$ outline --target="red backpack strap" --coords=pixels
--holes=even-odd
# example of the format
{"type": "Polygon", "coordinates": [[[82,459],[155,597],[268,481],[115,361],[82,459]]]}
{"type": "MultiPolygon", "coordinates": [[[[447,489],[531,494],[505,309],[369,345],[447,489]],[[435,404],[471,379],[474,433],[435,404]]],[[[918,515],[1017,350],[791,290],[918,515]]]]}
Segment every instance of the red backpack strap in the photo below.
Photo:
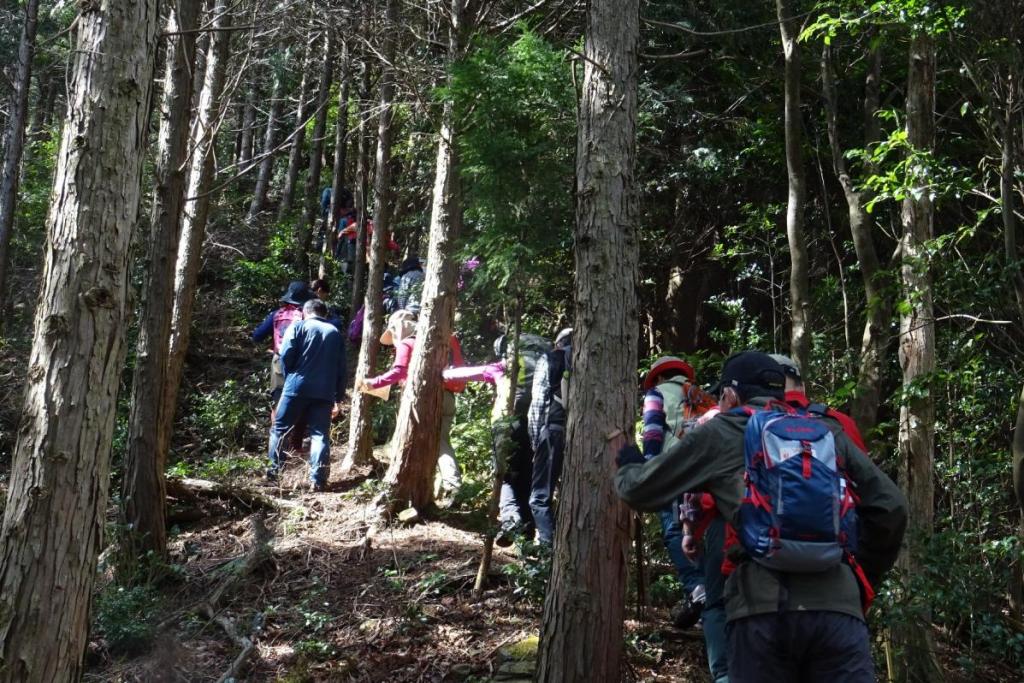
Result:
{"type": "Polygon", "coordinates": [[[876,595],[874,590],[866,576],[862,568],[851,553],[845,552],[845,561],[851,568],[857,580],[860,589],[863,614],[867,614],[876,595]]]}

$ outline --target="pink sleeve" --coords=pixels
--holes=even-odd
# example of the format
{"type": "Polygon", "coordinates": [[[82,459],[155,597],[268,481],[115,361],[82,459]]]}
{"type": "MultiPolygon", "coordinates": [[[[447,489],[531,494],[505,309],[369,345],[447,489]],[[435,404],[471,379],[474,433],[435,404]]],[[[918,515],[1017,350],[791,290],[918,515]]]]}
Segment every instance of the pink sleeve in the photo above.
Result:
{"type": "Polygon", "coordinates": [[[410,363],[413,345],[410,340],[401,342],[396,346],[396,355],[392,367],[384,373],[376,377],[365,380],[367,385],[375,389],[385,386],[395,384],[404,381],[407,376],[409,363],[410,363]]]}

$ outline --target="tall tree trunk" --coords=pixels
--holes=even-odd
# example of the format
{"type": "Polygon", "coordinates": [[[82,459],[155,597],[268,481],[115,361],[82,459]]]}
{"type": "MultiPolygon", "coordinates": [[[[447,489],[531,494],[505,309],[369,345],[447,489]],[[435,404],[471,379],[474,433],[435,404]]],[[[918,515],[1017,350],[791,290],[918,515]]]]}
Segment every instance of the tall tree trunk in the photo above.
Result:
{"type": "Polygon", "coordinates": [[[358,128],[357,181],[355,196],[357,212],[357,229],[352,277],[351,315],[355,316],[358,308],[362,305],[365,287],[366,235],[369,201],[370,147],[369,118],[373,103],[370,97],[370,63],[364,59],[361,77],[360,95],[361,103],[358,128]]]}
{"type": "Polygon", "coordinates": [[[342,191],[345,187],[345,170],[347,159],[349,104],[351,84],[351,69],[347,42],[342,42],[342,68],[341,69],[337,119],[335,125],[335,132],[330,211],[325,232],[324,248],[322,252],[318,277],[324,278],[327,274],[326,254],[333,254],[335,249],[337,228],[341,215],[342,208],[340,201],[342,191]]]}
{"type": "MultiPolygon", "coordinates": [[[[371,374],[375,366],[379,347],[379,338],[383,327],[382,307],[384,255],[390,230],[390,216],[394,199],[394,190],[391,184],[391,151],[394,134],[394,103],[395,77],[393,65],[397,47],[397,0],[388,0],[387,4],[380,84],[378,137],[374,186],[374,228],[370,244],[370,255],[364,309],[364,322],[355,378],[357,382],[371,374]]],[[[350,430],[348,449],[341,469],[344,474],[355,465],[366,464],[372,457],[372,397],[356,392],[351,399],[350,430]]]]}
{"type": "Polygon", "coordinates": [[[1024,389],[1022,389],[1018,403],[1018,408],[1012,444],[1013,482],[1018,504],[1024,514],[1024,389]]]}
{"type": "Polygon", "coordinates": [[[1014,119],[1019,85],[1019,76],[1012,72],[1007,79],[1007,98],[1004,111],[1004,116],[1000,126],[1001,146],[1000,202],[1004,233],[1004,256],[1010,279],[1014,300],[1016,304],[1019,330],[1024,328],[1024,274],[1020,266],[1020,254],[1018,248],[1018,236],[1016,212],[1016,199],[1014,193],[1014,175],[1017,164],[1014,119]]]}
{"type": "Polygon", "coordinates": [[[786,156],[789,188],[786,221],[790,258],[790,282],[791,330],[790,353],[803,372],[808,372],[811,341],[808,263],[809,259],[804,231],[804,201],[806,190],[806,181],[802,155],[802,129],[800,87],[801,70],[798,38],[799,30],[799,18],[795,16],[790,0],[776,0],[776,5],[785,60],[784,78],[785,120],[784,118],[786,156]]]}
{"type": "MultiPolygon", "coordinates": [[[[262,147],[262,153],[252,200],[248,214],[248,219],[251,223],[266,206],[267,196],[273,169],[278,125],[283,109],[283,67],[274,68],[274,77],[269,108],[264,133],[262,147]]],[[[287,52],[284,59],[286,65],[288,60],[287,52]]]]}
{"type": "Polygon", "coordinates": [[[133,557],[150,550],[162,556],[166,552],[165,489],[164,472],[168,435],[161,432],[168,424],[160,415],[164,409],[163,392],[167,377],[168,345],[174,296],[174,268],[185,197],[185,170],[188,148],[190,109],[196,40],[194,30],[197,24],[200,0],[179,0],[169,7],[166,24],[167,42],[158,149],[156,163],[147,274],[141,299],[140,323],[132,385],[132,394],[122,490],[123,520],[130,531],[126,540],[133,545],[133,557]]]}
{"type": "Polygon", "coordinates": [[[309,89],[311,85],[309,76],[313,62],[313,47],[317,42],[314,35],[310,35],[306,43],[302,64],[302,73],[299,90],[295,121],[295,130],[293,134],[285,180],[280,199],[277,216],[279,221],[283,219],[291,209],[300,166],[305,138],[305,124],[309,115],[307,99],[309,89]]]}
{"type": "MultiPolygon", "coordinates": [[[[933,465],[935,433],[935,399],[931,385],[935,368],[935,327],[929,259],[926,245],[933,235],[933,207],[928,188],[928,164],[916,161],[910,168],[912,187],[902,206],[901,277],[905,307],[900,316],[899,358],[903,372],[904,399],[900,411],[898,442],[900,455],[900,478],[908,497],[911,546],[901,554],[900,562],[908,577],[920,572],[921,541],[931,536],[933,529],[934,503],[933,465]]],[[[907,94],[907,136],[913,153],[932,154],[934,146],[935,49],[931,38],[923,33],[913,38],[910,46],[907,94]]],[[[930,614],[924,613],[907,620],[896,632],[903,651],[900,659],[901,679],[912,681],[937,681],[942,679],[930,632],[930,614]]]]}
{"type": "MultiPolygon", "coordinates": [[[[857,189],[848,169],[838,132],[838,102],[833,78],[830,46],[824,46],[821,67],[828,136],[834,169],[842,187],[847,204],[852,239],[860,267],[865,293],[865,324],[862,339],[857,379],[857,388],[851,403],[851,414],[863,434],[868,435],[877,422],[877,415],[882,393],[883,368],[888,347],[888,331],[892,314],[892,303],[883,280],[884,273],[875,248],[873,235],[875,223],[865,207],[871,196],[867,191],[857,189]]],[[[880,55],[877,47],[868,51],[869,68],[865,86],[865,144],[876,142],[878,134],[877,120],[874,114],[878,108],[878,80],[880,68],[880,55]]]]}
{"type": "Polygon", "coordinates": [[[634,387],[638,348],[638,248],[634,178],[637,145],[636,140],[639,0],[591,0],[587,13],[584,78],[580,108],[576,174],[575,323],[572,380],[569,384],[567,442],[552,571],[545,602],[536,680],[541,682],[620,681],[630,513],[615,493],[612,481],[613,463],[605,437],[616,426],[631,435],[635,417],[635,391],[608,391],[609,387],[634,387]]]}
{"type": "Polygon", "coordinates": [[[241,140],[238,163],[244,166],[248,165],[252,159],[255,134],[256,118],[256,110],[255,101],[258,94],[258,85],[254,82],[248,87],[244,104],[242,120],[241,140]]]}
{"type": "Polygon", "coordinates": [[[13,461],[0,540],[0,681],[79,681],[88,633],[89,605],[106,518],[117,391],[125,357],[126,300],[129,283],[129,243],[137,219],[159,20],[156,0],[110,1],[85,6],[79,16],[70,77],[68,114],[58,152],[48,219],[48,239],[18,439],[13,461]]]}
{"type": "Polygon", "coordinates": [[[230,43],[231,32],[222,30],[229,21],[228,0],[215,0],[212,8],[211,35],[202,90],[192,129],[192,140],[185,207],[174,272],[174,297],[169,344],[166,382],[161,413],[160,436],[167,440],[157,445],[159,459],[166,460],[187,348],[189,343],[193,309],[210,202],[209,190],[214,176],[214,151],[230,43]]]}
{"type": "Polygon", "coordinates": [[[3,165],[0,174],[0,301],[5,301],[9,246],[13,229],[21,164],[24,148],[32,70],[32,62],[35,51],[39,0],[28,0],[25,7],[25,16],[18,50],[17,65],[14,77],[14,89],[3,144],[3,165]]]}
{"type": "MultiPolygon", "coordinates": [[[[448,363],[457,285],[458,267],[456,243],[462,224],[458,158],[455,147],[454,104],[448,99],[444,104],[438,141],[426,271],[421,300],[422,306],[416,332],[416,343],[412,357],[405,389],[402,393],[392,454],[385,480],[390,500],[422,509],[432,503],[434,473],[438,460],[444,391],[440,376],[448,363]]],[[[452,0],[448,63],[449,73],[463,56],[468,30],[466,23],[467,0],[452,0]]]]}
{"type": "Polygon", "coordinates": [[[333,32],[327,31],[324,37],[324,54],[317,95],[314,102],[315,110],[315,120],[310,143],[310,157],[303,198],[305,210],[296,227],[296,264],[300,274],[309,275],[309,252],[313,227],[320,213],[319,190],[323,161],[323,152],[328,110],[328,102],[334,73],[335,47],[333,32]]]}

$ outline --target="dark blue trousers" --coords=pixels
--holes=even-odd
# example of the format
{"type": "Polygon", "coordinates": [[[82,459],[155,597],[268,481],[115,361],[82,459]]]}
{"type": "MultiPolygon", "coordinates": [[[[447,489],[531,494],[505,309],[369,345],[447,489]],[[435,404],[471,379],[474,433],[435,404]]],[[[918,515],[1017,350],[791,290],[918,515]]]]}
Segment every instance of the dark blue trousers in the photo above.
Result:
{"type": "Polygon", "coordinates": [[[730,622],[727,627],[728,641],[728,675],[730,683],[872,683],[876,681],[867,626],[862,620],[843,613],[823,611],[789,611],[747,617],[730,622]]]}
{"type": "Polygon", "coordinates": [[[303,419],[307,424],[311,438],[310,455],[310,479],[317,484],[326,484],[330,469],[330,443],[329,439],[332,404],[330,400],[283,395],[278,403],[272,428],[270,434],[269,449],[270,473],[277,475],[281,467],[281,457],[282,439],[303,419]]]}

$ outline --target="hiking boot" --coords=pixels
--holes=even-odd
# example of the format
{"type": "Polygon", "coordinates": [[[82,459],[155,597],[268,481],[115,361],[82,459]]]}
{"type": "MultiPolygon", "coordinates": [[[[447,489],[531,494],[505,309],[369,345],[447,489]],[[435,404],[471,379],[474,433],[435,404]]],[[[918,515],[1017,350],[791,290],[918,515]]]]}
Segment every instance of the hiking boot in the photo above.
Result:
{"type": "Polygon", "coordinates": [[[321,493],[326,491],[326,484],[313,481],[309,485],[309,491],[312,493],[321,493]]]}
{"type": "Polygon", "coordinates": [[[511,546],[514,542],[516,537],[521,531],[520,526],[514,523],[504,523],[501,527],[498,533],[495,537],[495,544],[499,547],[506,548],[511,546]]]}
{"type": "Polygon", "coordinates": [[[689,596],[685,596],[670,612],[671,624],[677,628],[685,630],[693,628],[700,619],[705,605],[704,601],[695,601],[689,596]]]}
{"type": "Polygon", "coordinates": [[[269,469],[265,471],[264,477],[264,481],[268,484],[277,484],[279,479],[278,472],[274,469],[269,469]]]}

